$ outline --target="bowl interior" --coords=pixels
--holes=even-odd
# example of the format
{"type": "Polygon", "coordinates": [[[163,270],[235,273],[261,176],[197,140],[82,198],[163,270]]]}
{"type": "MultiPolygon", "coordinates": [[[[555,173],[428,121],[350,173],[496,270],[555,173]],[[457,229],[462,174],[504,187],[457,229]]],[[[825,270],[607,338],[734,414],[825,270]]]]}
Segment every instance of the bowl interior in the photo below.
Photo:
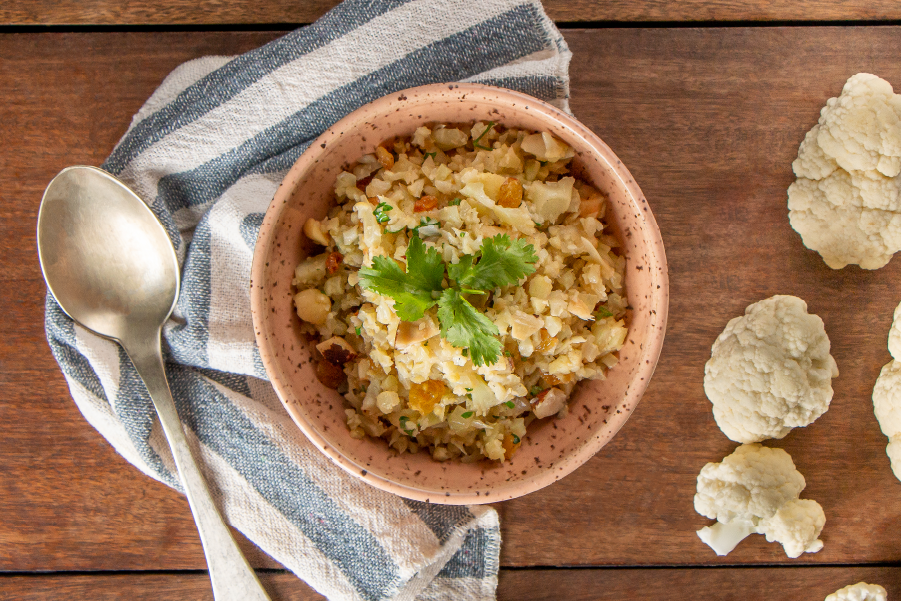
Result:
{"type": "Polygon", "coordinates": [[[427,86],[400,92],[365,106],[327,130],[293,167],[279,189],[265,217],[255,252],[252,280],[253,319],[261,354],[271,381],[289,413],[311,441],[345,470],[380,488],[414,499],[439,503],[462,504],[502,501],[537,490],[563,477],[595,454],[623,425],[643,393],[656,365],[666,324],[668,289],[666,263],[659,231],[643,195],[624,166],[603,142],[578,122],[549,105],[522,94],[485,86],[455,84],[427,86]],[[300,324],[293,309],[291,281],[294,267],[313,249],[301,233],[307,217],[323,219],[333,201],[333,183],[340,172],[386,139],[410,135],[421,124],[470,122],[485,120],[535,131],[548,131],[577,149],[573,165],[578,175],[608,194],[607,228],[621,241],[626,258],[626,292],[630,303],[629,333],[618,363],[603,381],[583,381],[574,392],[567,418],[534,421],[516,456],[502,465],[495,462],[435,462],[427,452],[398,455],[381,440],[351,438],[345,423],[343,398],[317,381],[313,345],[300,334],[300,324]]]}

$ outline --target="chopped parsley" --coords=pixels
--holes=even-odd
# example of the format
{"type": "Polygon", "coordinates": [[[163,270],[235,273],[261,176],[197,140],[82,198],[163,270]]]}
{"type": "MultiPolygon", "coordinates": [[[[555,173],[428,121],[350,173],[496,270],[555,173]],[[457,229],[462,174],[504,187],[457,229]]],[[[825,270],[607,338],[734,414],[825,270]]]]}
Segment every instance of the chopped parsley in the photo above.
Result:
{"type": "Polygon", "coordinates": [[[379,224],[383,224],[388,222],[391,218],[386,214],[394,208],[389,204],[384,202],[380,202],[373,211],[373,215],[375,216],[376,220],[379,224]]]}
{"type": "Polygon", "coordinates": [[[473,147],[487,150],[491,150],[491,148],[483,146],[479,144],[480,140],[497,124],[491,120],[483,131],[477,138],[473,140],[473,147]]]}
{"type": "Polygon", "coordinates": [[[461,416],[462,418],[467,419],[473,416],[473,411],[468,411],[461,414],[461,416]]]}
{"type": "Polygon", "coordinates": [[[359,326],[355,328],[355,331],[357,336],[361,336],[361,326],[359,326]]]}
{"type": "Polygon", "coordinates": [[[520,439],[517,435],[513,434],[512,435],[512,439],[514,444],[518,444],[520,443],[520,439]]]}
{"type": "Polygon", "coordinates": [[[462,200],[461,198],[456,198],[454,199],[448,203],[448,206],[457,206],[461,204],[462,200]]]}
{"type": "Polygon", "coordinates": [[[614,315],[606,306],[602,305],[594,312],[594,316],[598,319],[606,318],[607,317],[611,317],[614,315]]]}
{"type": "Polygon", "coordinates": [[[539,386],[534,386],[530,389],[530,393],[534,396],[538,395],[542,390],[543,389],[539,386]]]}
{"type": "Polygon", "coordinates": [[[359,269],[360,286],[394,299],[397,316],[404,321],[416,321],[424,316],[425,311],[436,305],[441,335],[452,345],[463,350],[464,356],[470,356],[475,366],[495,363],[503,350],[496,325],[464,297],[464,293],[482,294],[500,287],[514,285],[536,270],[533,265],[537,260],[533,247],[523,239],[511,240],[506,234],[485,239],[476,255],[463,255],[458,263],[445,264],[435,247],[427,247],[414,232],[406,251],[407,267],[406,273],[393,259],[380,256],[374,257],[372,267],[359,269]],[[445,270],[451,283],[446,289],[443,285],[445,270]]]}
{"type": "Polygon", "coordinates": [[[511,409],[515,408],[515,403],[512,401],[506,401],[508,402],[504,403],[507,408],[511,409]]]}
{"type": "Polygon", "coordinates": [[[472,392],[473,390],[473,388],[466,388],[464,389],[468,392],[472,392]]]}
{"type": "Polygon", "coordinates": [[[426,152],[428,153],[424,153],[424,160],[429,159],[427,158],[431,156],[433,159],[437,156],[437,152],[426,152]]]}

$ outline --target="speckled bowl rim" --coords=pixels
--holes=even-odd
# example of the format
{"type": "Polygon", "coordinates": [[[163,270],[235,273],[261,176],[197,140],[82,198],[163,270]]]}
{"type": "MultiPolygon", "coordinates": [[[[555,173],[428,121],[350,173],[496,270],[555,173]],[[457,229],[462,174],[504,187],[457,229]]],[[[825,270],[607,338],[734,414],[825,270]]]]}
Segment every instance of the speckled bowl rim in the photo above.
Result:
{"type": "Polygon", "coordinates": [[[515,91],[478,84],[429,84],[393,93],[360,107],[326,130],[295,163],[282,182],[264,217],[255,249],[251,277],[251,302],[255,334],[263,364],[279,399],[299,428],[314,445],[335,463],[351,475],[379,489],[419,501],[455,505],[494,503],[519,497],[541,489],[569,474],[592,457],[621,429],[645,391],[659,359],[667,322],[669,291],[666,257],[659,229],[645,198],[631,174],[613,152],[599,137],[573,117],[545,102],[515,91]],[[502,98],[529,111],[562,126],[585,145],[580,150],[593,152],[602,159],[629,198],[633,217],[640,220],[642,233],[648,240],[649,270],[651,274],[652,312],[656,317],[650,338],[641,343],[639,365],[622,398],[622,410],[610,415],[607,431],[587,438],[576,451],[553,464],[553,468],[540,471],[530,478],[505,486],[495,484],[488,490],[449,492],[397,482],[380,476],[338,450],[292,407],[289,387],[274,376],[277,353],[268,331],[261,326],[262,316],[268,309],[267,294],[261,282],[265,280],[268,253],[282,215],[288,208],[297,183],[302,180],[302,175],[313,167],[321,151],[339,138],[351,125],[383,112],[398,102],[414,102],[436,94],[456,96],[464,100],[467,95],[502,98]]]}

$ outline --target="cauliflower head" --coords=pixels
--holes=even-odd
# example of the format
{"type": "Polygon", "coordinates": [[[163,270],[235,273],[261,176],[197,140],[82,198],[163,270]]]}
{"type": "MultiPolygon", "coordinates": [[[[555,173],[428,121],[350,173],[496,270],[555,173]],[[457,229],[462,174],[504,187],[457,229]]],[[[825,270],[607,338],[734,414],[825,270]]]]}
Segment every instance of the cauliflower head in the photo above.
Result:
{"type": "Polygon", "coordinates": [[[827,596],[825,601],[887,601],[887,592],[882,586],[863,582],[847,586],[827,596]]]}
{"type": "Polygon", "coordinates": [[[761,521],[759,525],[759,531],[766,536],[767,542],[778,542],[782,544],[788,557],[796,558],[805,552],[815,553],[823,548],[823,542],[818,537],[826,522],[824,511],[817,501],[806,499],[793,499],[784,504],[772,517],[761,521]]]}
{"type": "Polygon", "coordinates": [[[699,537],[719,555],[726,555],[742,540],[752,533],[764,534],[769,542],[780,542],[789,557],[794,558],[805,552],[817,552],[824,546],[818,537],[825,523],[825,516],[821,506],[813,500],[800,500],[799,496],[806,484],[802,475],[797,471],[789,454],[782,449],[772,449],[755,443],[742,445],[719,463],[709,463],[703,467],[697,479],[697,492],[694,498],[695,511],[706,517],[717,520],[716,524],[698,530],[699,537]]]}
{"type": "Polygon", "coordinates": [[[876,417],[882,431],[890,440],[885,451],[889,457],[894,475],[901,481],[901,361],[893,360],[882,368],[874,387],[872,397],[876,417]]]}
{"type": "Polygon", "coordinates": [[[830,99],[821,112],[820,121],[806,135],[799,148],[798,157],[791,165],[798,179],[788,188],[789,223],[801,236],[805,246],[820,253],[827,265],[836,270],[854,263],[865,269],[877,269],[885,265],[896,251],[901,250],[901,102],[901,95],[894,94],[890,84],[873,75],[859,74],[849,79],[840,97],[830,99]]]}
{"type": "Polygon", "coordinates": [[[786,436],[792,428],[809,425],[828,409],[833,394],[831,379],[838,376],[838,368],[830,352],[830,343],[821,318],[807,313],[807,304],[797,297],[778,295],[750,305],[743,316],[732,319],[714,343],[710,359],[705,366],[704,389],[713,406],[713,416],[724,435],[737,442],[748,443],[786,436]]]}

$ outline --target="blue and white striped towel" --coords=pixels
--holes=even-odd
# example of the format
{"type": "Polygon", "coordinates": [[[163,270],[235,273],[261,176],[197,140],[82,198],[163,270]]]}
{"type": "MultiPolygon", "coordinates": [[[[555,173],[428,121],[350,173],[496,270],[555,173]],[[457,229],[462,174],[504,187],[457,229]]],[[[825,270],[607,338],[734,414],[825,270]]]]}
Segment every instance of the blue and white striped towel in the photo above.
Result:
{"type": "MultiPolygon", "coordinates": [[[[567,110],[569,50],[537,0],[347,0],[315,23],[241,56],[200,58],[176,69],[144,105],[103,167],[130,184],[166,225],[184,270],[178,309],[164,329],[168,375],[181,418],[226,519],[261,548],[330,599],[493,599],[496,591],[500,542],[497,513],[486,507],[449,507],[413,502],[376,490],[337,469],[299,433],[266,381],[252,329],[248,283],[253,249],[262,217],[284,173],[322,131],[360,105],[397,90],[433,82],[474,81],[521,90],[567,110]]],[[[142,383],[120,347],[75,326],[49,297],[46,310],[47,337],[82,414],[127,460],[151,477],[180,489],[171,455],[142,383]]]]}

